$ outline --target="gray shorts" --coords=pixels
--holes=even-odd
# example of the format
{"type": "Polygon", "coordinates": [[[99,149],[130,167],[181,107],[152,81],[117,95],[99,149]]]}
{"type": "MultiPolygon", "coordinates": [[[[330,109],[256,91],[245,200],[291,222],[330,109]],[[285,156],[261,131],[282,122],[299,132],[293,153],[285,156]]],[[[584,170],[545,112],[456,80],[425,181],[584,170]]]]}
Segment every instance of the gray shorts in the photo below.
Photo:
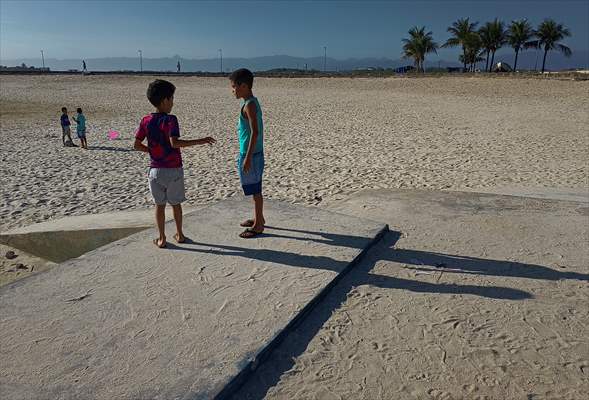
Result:
{"type": "Polygon", "coordinates": [[[160,205],[164,205],[168,203],[171,205],[177,205],[186,200],[185,196],[184,177],[183,168],[150,168],[149,173],[149,183],[150,191],[154,199],[155,204],[160,205]]]}

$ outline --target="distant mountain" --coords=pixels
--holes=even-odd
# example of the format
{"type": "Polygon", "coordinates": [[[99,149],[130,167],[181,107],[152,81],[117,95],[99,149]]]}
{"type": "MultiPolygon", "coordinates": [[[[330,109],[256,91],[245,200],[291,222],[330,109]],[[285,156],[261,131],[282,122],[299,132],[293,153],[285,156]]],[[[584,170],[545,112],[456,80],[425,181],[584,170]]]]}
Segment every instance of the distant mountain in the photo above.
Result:
{"type": "MultiPolygon", "coordinates": [[[[281,68],[324,70],[324,57],[315,57],[307,58],[282,55],[248,58],[223,58],[223,68],[225,72],[244,67],[256,71],[262,71],[281,68]]],[[[220,68],[220,59],[187,59],[175,56],[167,58],[143,58],[143,69],[151,71],[176,71],[176,63],[180,60],[182,72],[218,72],[220,68]]],[[[327,70],[334,71],[345,71],[366,68],[394,68],[406,65],[411,65],[411,60],[383,58],[355,58],[341,59],[327,58],[326,62],[327,70]]],[[[139,57],[114,57],[112,58],[94,58],[86,59],[87,66],[90,71],[136,71],[140,69],[139,57]]],[[[589,51],[574,51],[572,57],[566,58],[560,53],[552,52],[548,54],[546,69],[551,70],[558,70],[574,68],[589,68],[589,51]]],[[[541,68],[542,53],[535,50],[527,50],[520,53],[518,64],[518,69],[534,69],[537,60],[537,69],[541,68]]],[[[49,58],[45,60],[45,65],[53,70],[65,70],[76,69],[81,70],[81,59],[66,59],[62,60],[49,58]]],[[[441,67],[454,67],[462,65],[456,60],[438,60],[436,56],[429,55],[426,61],[426,68],[441,67]]],[[[0,60],[0,65],[15,66],[24,63],[29,66],[41,66],[41,58],[28,59],[0,60]]],[[[507,49],[502,49],[495,55],[495,62],[502,61],[513,66],[514,52],[507,49]]]]}

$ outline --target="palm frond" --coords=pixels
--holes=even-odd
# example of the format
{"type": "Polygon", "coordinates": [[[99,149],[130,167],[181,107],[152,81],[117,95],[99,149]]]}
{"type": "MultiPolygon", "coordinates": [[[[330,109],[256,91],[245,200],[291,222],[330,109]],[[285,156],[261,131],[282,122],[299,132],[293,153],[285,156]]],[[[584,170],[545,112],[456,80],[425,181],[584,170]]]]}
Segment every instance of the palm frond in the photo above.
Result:
{"type": "Polygon", "coordinates": [[[556,44],[556,49],[561,52],[567,57],[569,57],[572,55],[572,51],[568,46],[561,44],[556,44]]]}
{"type": "Polygon", "coordinates": [[[443,48],[447,48],[459,46],[460,44],[460,40],[456,38],[450,38],[441,46],[443,48]]]}

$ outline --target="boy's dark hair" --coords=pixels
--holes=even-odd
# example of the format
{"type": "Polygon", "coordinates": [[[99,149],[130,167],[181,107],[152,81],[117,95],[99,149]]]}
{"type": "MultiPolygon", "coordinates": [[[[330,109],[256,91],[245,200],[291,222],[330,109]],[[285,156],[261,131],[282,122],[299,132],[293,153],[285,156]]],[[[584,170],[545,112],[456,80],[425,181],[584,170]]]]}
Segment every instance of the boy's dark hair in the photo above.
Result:
{"type": "Polygon", "coordinates": [[[67,108],[66,107],[62,107],[61,110],[62,112],[66,112],[67,110],[67,108]]]}
{"type": "Polygon", "coordinates": [[[250,89],[252,88],[253,84],[254,77],[252,72],[247,69],[243,68],[235,71],[230,75],[229,79],[234,83],[238,85],[242,84],[243,83],[247,84],[250,89]]]}
{"type": "Polygon", "coordinates": [[[82,109],[78,107],[77,109],[77,113],[82,113],[82,109]]]}
{"type": "Polygon", "coordinates": [[[167,81],[158,79],[149,84],[147,91],[147,97],[151,104],[155,107],[159,107],[163,100],[167,98],[169,99],[173,97],[176,88],[173,84],[167,81]]]}

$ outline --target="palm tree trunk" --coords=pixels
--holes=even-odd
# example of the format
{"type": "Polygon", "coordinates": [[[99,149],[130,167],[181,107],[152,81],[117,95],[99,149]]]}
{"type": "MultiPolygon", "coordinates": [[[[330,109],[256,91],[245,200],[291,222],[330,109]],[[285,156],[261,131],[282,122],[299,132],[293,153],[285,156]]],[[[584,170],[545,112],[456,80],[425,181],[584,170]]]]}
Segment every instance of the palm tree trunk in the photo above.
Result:
{"type": "Polygon", "coordinates": [[[466,50],[464,46],[463,47],[463,55],[464,69],[465,73],[467,69],[466,67],[467,65],[466,58],[466,50]]]}
{"type": "Polygon", "coordinates": [[[519,48],[515,50],[515,58],[513,70],[514,72],[516,71],[518,58],[519,48]]]}
{"type": "Polygon", "coordinates": [[[544,73],[545,69],[545,65],[547,53],[548,53],[548,50],[545,46],[545,49],[543,59],[542,69],[542,73],[544,73]]]}
{"type": "Polygon", "coordinates": [[[489,53],[490,53],[487,49],[486,61],[485,72],[488,72],[489,68],[489,53]]]}
{"type": "Polygon", "coordinates": [[[489,73],[492,67],[493,69],[494,60],[495,50],[493,50],[492,53],[491,62],[489,68],[489,73]]]}

